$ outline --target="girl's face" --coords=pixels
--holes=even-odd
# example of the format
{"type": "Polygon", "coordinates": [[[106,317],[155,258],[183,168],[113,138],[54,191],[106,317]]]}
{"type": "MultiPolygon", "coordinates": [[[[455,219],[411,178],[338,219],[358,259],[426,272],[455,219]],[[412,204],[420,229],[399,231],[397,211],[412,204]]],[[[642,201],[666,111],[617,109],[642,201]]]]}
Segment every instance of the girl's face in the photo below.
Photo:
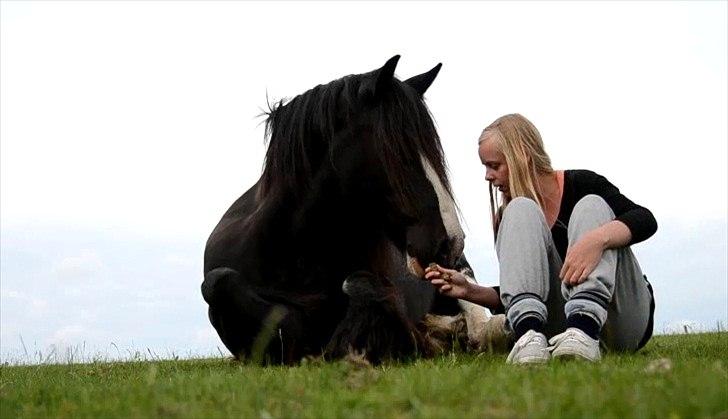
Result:
{"type": "Polygon", "coordinates": [[[509,180],[509,172],[504,155],[496,149],[494,142],[488,135],[479,145],[479,156],[483,165],[485,166],[486,170],[485,180],[489,182],[501,191],[505,197],[510,199],[509,180]]]}

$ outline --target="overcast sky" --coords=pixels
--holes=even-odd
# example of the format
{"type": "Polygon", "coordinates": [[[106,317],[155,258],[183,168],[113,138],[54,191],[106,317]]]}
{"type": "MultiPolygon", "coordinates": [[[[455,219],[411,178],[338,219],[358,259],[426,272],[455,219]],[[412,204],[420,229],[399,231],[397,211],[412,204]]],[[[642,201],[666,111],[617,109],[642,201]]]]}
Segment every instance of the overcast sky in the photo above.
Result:
{"type": "Polygon", "coordinates": [[[269,98],[293,97],[320,83],[377,68],[393,55],[402,54],[396,73],[403,80],[443,62],[442,72],[425,96],[443,142],[466,233],[466,251],[481,284],[497,284],[497,265],[493,248],[484,171],[477,157],[477,136],[488,123],[506,113],[521,112],[538,126],[556,169],[587,168],[602,173],[634,201],[651,209],[660,223],[657,235],[633,248],[657,292],[656,332],[672,331],[687,322],[705,330],[728,324],[727,224],[728,200],[727,2],[522,2],[518,3],[360,2],[30,2],[2,1],[0,9],[0,360],[17,359],[25,353],[86,344],[85,354],[101,353],[113,357],[149,348],[159,354],[203,354],[222,346],[209,324],[200,291],[204,242],[226,208],[259,177],[265,152],[261,111],[269,98]]]}

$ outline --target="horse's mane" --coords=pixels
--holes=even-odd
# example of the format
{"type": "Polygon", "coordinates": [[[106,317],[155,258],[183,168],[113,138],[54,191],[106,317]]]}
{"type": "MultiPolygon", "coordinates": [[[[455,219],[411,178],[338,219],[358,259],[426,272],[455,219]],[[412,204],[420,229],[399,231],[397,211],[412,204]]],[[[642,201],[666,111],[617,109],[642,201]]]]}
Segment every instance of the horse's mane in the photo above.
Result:
{"type": "MultiPolygon", "coordinates": [[[[353,113],[362,108],[361,87],[371,73],[347,76],[324,85],[319,85],[287,102],[281,100],[268,108],[266,124],[266,137],[268,145],[258,196],[264,200],[268,195],[281,193],[291,196],[300,196],[308,187],[318,167],[323,163],[337,130],[349,125],[353,119],[353,113]]],[[[399,80],[392,79],[391,87],[368,108],[371,118],[368,125],[387,177],[401,204],[408,208],[413,208],[414,196],[406,169],[420,164],[420,155],[428,160],[448,193],[452,195],[442,148],[431,116],[421,96],[413,89],[399,80]]]]}

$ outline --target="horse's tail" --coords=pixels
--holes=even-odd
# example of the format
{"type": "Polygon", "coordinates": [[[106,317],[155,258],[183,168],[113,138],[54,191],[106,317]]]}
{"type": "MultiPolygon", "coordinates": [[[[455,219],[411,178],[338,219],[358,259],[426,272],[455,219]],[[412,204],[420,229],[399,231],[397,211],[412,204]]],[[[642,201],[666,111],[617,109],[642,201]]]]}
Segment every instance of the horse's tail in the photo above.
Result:
{"type": "Polygon", "coordinates": [[[260,296],[238,271],[224,266],[210,270],[205,276],[201,289],[204,300],[208,303],[210,321],[228,350],[238,359],[248,359],[254,362],[291,362],[297,358],[299,352],[297,342],[303,331],[295,308],[272,302],[260,296]]]}

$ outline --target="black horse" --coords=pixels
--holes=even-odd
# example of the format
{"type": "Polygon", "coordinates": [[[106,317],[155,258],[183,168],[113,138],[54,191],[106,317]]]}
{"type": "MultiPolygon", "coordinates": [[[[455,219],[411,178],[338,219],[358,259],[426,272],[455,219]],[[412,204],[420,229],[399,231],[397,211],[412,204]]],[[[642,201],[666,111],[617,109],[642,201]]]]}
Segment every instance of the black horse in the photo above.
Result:
{"type": "MultiPolygon", "coordinates": [[[[262,357],[273,362],[291,363],[307,355],[328,354],[339,357],[349,350],[362,351],[373,361],[427,352],[427,345],[416,325],[438,302],[433,288],[405,268],[435,262],[445,266],[466,265],[462,256],[464,235],[457,218],[439,137],[422,96],[437,75],[441,65],[403,82],[393,76],[399,56],[393,57],[380,68],[368,73],[348,76],[314,88],[288,101],[273,105],[266,122],[268,146],[262,177],[228,209],[210,236],[205,250],[203,296],[209,306],[209,318],[226,347],[237,357],[262,357]]],[[[459,311],[457,305],[441,302],[440,312],[459,311]]]]}

